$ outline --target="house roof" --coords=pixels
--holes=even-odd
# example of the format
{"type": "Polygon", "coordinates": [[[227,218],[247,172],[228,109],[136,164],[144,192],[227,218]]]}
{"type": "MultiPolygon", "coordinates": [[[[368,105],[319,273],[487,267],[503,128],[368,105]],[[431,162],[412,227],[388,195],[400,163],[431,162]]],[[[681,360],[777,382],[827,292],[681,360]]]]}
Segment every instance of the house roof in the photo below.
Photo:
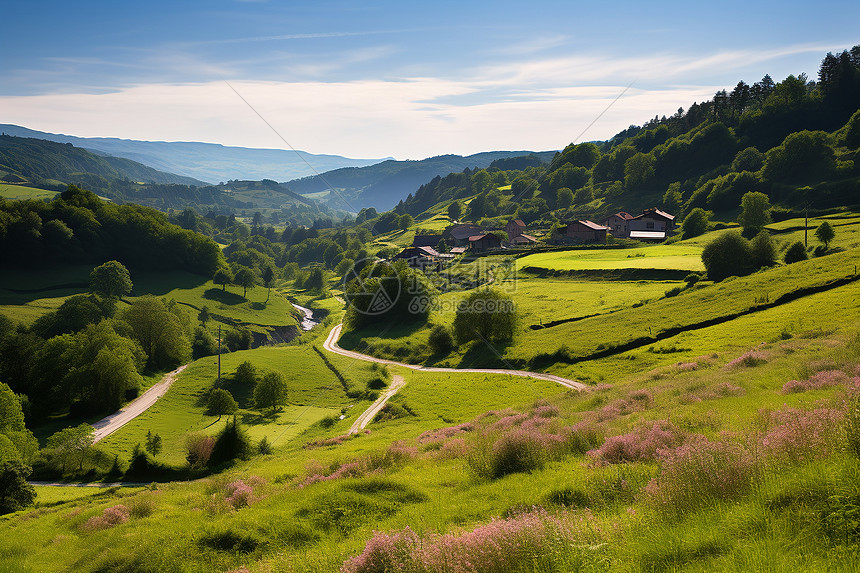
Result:
{"type": "Polygon", "coordinates": [[[595,223],[589,220],[580,220],[570,224],[579,224],[593,230],[608,230],[608,227],[595,223]]]}
{"type": "Polygon", "coordinates": [[[633,219],[640,219],[648,217],[656,218],[660,218],[669,221],[674,221],[675,217],[674,216],[656,208],[644,210],[642,214],[632,218],[633,219]]]}
{"type": "Polygon", "coordinates": [[[524,228],[526,227],[525,223],[522,220],[518,219],[514,219],[516,220],[512,220],[507,224],[509,224],[513,223],[520,227],[524,228]]]}
{"type": "Polygon", "coordinates": [[[414,237],[412,246],[433,246],[437,245],[442,238],[441,234],[437,235],[417,235],[414,237]]]}
{"type": "Polygon", "coordinates": [[[628,236],[632,239],[666,239],[666,233],[661,231],[631,231],[628,236]]]}
{"type": "Polygon", "coordinates": [[[466,247],[455,247],[450,249],[450,254],[455,255],[459,254],[463,254],[466,250],[466,247]]]}
{"type": "Polygon", "coordinates": [[[623,220],[630,220],[634,218],[631,214],[627,213],[628,212],[621,211],[607,217],[606,217],[605,221],[613,217],[617,217],[623,220]]]}
{"type": "Polygon", "coordinates": [[[529,235],[523,234],[512,238],[509,242],[513,243],[521,244],[537,242],[535,238],[529,235]]]}
{"type": "Polygon", "coordinates": [[[447,230],[451,237],[455,238],[457,240],[465,240],[477,234],[484,233],[481,228],[474,225],[464,224],[449,227],[447,230]]]}
{"type": "Polygon", "coordinates": [[[500,242],[502,241],[496,236],[492,234],[482,234],[478,235],[470,236],[469,239],[470,242],[475,242],[488,238],[500,242]]]}
{"type": "Polygon", "coordinates": [[[435,257],[437,258],[442,256],[441,254],[431,247],[425,246],[414,247],[414,246],[403,249],[395,258],[403,258],[407,259],[424,256],[425,257],[435,257]]]}

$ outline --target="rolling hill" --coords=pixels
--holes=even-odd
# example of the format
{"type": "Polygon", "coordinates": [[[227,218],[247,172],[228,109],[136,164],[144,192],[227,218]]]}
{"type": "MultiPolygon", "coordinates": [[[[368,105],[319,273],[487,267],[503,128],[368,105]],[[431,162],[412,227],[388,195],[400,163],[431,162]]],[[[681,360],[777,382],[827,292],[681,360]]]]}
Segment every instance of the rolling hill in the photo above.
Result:
{"type": "Polygon", "coordinates": [[[96,137],[88,138],[42,132],[11,124],[0,124],[0,132],[13,136],[43,139],[60,143],[68,143],[98,153],[132,160],[159,170],[175,173],[210,183],[224,182],[235,179],[256,180],[267,178],[282,181],[312,175],[313,171],[308,163],[319,173],[343,167],[360,167],[378,163],[381,159],[354,159],[333,155],[321,155],[287,150],[234,147],[198,142],[158,142],[96,137]]]}

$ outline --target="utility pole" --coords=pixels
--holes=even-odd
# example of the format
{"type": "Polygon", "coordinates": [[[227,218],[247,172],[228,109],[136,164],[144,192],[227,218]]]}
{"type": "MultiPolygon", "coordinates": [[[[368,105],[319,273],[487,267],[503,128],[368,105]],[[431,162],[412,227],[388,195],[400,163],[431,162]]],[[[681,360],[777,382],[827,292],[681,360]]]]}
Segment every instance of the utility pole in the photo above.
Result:
{"type": "Polygon", "coordinates": [[[220,386],[221,376],[221,326],[219,323],[218,340],[218,366],[217,385],[220,386]]]}

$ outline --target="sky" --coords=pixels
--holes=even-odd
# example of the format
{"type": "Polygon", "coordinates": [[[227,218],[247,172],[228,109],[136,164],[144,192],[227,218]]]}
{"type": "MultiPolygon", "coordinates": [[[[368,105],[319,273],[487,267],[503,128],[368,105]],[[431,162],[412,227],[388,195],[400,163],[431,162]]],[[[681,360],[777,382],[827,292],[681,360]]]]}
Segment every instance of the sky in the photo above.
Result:
{"type": "Polygon", "coordinates": [[[606,139],[630,125],[671,114],[742,80],[750,84],[769,73],[776,81],[804,72],[815,80],[822,56],[859,44],[860,3],[853,1],[796,1],[646,2],[622,0],[611,3],[546,0],[542,2],[441,0],[427,2],[318,0],[311,2],[251,0],[162,1],[48,1],[4,3],[0,51],[0,121],[52,133],[163,141],[199,141],[247,147],[290,149],[360,158],[416,159],[450,153],[463,155],[492,150],[553,150],[574,142],[606,139]]]}

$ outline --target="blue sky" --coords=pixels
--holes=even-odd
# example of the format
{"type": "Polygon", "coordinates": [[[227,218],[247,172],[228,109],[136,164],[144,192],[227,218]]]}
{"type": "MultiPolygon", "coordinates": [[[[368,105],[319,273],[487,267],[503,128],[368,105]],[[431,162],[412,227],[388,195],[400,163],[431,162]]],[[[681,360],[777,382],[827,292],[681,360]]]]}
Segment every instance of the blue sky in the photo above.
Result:
{"type": "Polygon", "coordinates": [[[614,2],[450,2],[329,1],[305,2],[249,1],[153,2],[7,2],[0,42],[0,121],[52,132],[156,140],[193,140],[254,147],[285,147],[284,143],[241,99],[248,101],[292,146],[312,152],[364,157],[420,158],[445,153],[466,154],[495,149],[557,149],[574,140],[603,139],[630,125],[710,97],[715,91],[743,79],[750,83],[769,73],[778,81],[790,73],[807,72],[813,80],[823,54],[860,44],[858,2],[614,2]],[[622,93],[590,130],[585,128],[622,93]]]}

